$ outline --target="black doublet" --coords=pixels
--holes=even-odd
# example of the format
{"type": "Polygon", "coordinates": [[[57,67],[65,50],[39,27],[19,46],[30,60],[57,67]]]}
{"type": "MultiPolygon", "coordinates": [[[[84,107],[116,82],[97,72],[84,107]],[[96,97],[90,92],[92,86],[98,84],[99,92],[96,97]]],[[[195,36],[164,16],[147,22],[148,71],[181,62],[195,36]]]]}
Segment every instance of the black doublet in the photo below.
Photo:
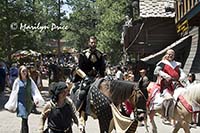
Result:
{"type": "Polygon", "coordinates": [[[97,75],[92,75],[91,71],[93,70],[93,66],[94,67],[97,73],[102,77],[104,77],[105,67],[105,61],[103,55],[99,50],[92,51],[89,49],[84,50],[80,55],[79,62],[79,68],[85,72],[88,76],[95,76],[97,75]]]}
{"type": "Polygon", "coordinates": [[[72,111],[73,113],[72,109],[68,103],[65,103],[65,105],[61,107],[52,107],[52,108],[49,114],[48,121],[48,128],[52,129],[61,130],[65,130],[69,128],[71,128],[72,122],[72,115],[73,117],[72,111]]]}

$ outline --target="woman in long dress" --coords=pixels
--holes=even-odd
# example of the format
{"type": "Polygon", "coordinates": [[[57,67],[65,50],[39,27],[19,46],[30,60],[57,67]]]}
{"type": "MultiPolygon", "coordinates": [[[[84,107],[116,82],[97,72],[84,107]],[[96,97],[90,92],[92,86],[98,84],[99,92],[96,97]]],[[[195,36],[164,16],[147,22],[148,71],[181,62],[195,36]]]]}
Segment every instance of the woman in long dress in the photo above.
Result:
{"type": "Polygon", "coordinates": [[[44,104],[44,100],[41,95],[36,85],[32,79],[29,76],[27,68],[23,65],[19,67],[19,73],[18,78],[14,81],[11,94],[10,95],[8,102],[6,103],[4,107],[9,111],[13,112],[17,112],[17,117],[19,117],[22,119],[21,128],[21,133],[27,133],[29,132],[28,123],[28,117],[33,107],[34,103],[39,106],[40,105],[44,104]]]}

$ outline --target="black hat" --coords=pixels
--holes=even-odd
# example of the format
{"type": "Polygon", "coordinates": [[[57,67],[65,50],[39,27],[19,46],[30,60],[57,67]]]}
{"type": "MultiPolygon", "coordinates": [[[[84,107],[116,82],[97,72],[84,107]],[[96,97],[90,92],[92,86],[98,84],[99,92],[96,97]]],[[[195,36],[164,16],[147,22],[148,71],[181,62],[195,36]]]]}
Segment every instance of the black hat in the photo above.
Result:
{"type": "Polygon", "coordinates": [[[63,90],[69,87],[67,85],[65,82],[57,82],[59,83],[55,83],[53,87],[53,92],[54,90],[55,94],[58,94],[63,90]]]}
{"type": "Polygon", "coordinates": [[[52,97],[53,100],[56,101],[59,93],[63,91],[64,89],[68,88],[68,85],[64,82],[56,82],[51,85],[51,90],[50,90],[52,97]]]}

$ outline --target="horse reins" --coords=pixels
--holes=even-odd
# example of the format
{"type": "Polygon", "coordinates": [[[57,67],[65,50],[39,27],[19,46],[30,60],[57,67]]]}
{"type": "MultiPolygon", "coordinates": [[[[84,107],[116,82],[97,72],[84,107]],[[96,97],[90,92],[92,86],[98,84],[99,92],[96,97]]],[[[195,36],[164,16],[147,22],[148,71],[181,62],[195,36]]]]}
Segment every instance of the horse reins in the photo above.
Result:
{"type": "Polygon", "coordinates": [[[139,111],[142,112],[146,112],[146,111],[142,109],[138,109],[136,105],[137,101],[138,102],[137,98],[138,100],[137,92],[138,92],[143,96],[146,101],[147,99],[143,93],[140,89],[134,89],[130,97],[130,98],[134,96],[135,96],[134,99],[135,107],[133,111],[134,112],[134,116],[138,121],[138,119],[137,115],[139,111]]]}

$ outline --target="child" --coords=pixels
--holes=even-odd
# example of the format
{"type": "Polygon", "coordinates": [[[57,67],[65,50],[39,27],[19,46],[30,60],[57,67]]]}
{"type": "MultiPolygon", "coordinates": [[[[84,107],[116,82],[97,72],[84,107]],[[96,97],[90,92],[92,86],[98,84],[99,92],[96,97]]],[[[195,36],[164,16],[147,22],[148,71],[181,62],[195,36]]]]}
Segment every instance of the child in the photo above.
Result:
{"type": "Polygon", "coordinates": [[[47,124],[47,128],[45,131],[47,133],[72,133],[72,128],[73,120],[78,126],[78,120],[75,113],[76,113],[75,107],[69,98],[65,97],[70,94],[69,93],[72,86],[71,84],[67,84],[64,82],[57,82],[59,83],[55,83],[50,91],[52,96],[50,101],[46,104],[43,111],[41,115],[40,132],[42,133],[44,132],[44,125],[47,117],[48,119],[47,124]]]}

